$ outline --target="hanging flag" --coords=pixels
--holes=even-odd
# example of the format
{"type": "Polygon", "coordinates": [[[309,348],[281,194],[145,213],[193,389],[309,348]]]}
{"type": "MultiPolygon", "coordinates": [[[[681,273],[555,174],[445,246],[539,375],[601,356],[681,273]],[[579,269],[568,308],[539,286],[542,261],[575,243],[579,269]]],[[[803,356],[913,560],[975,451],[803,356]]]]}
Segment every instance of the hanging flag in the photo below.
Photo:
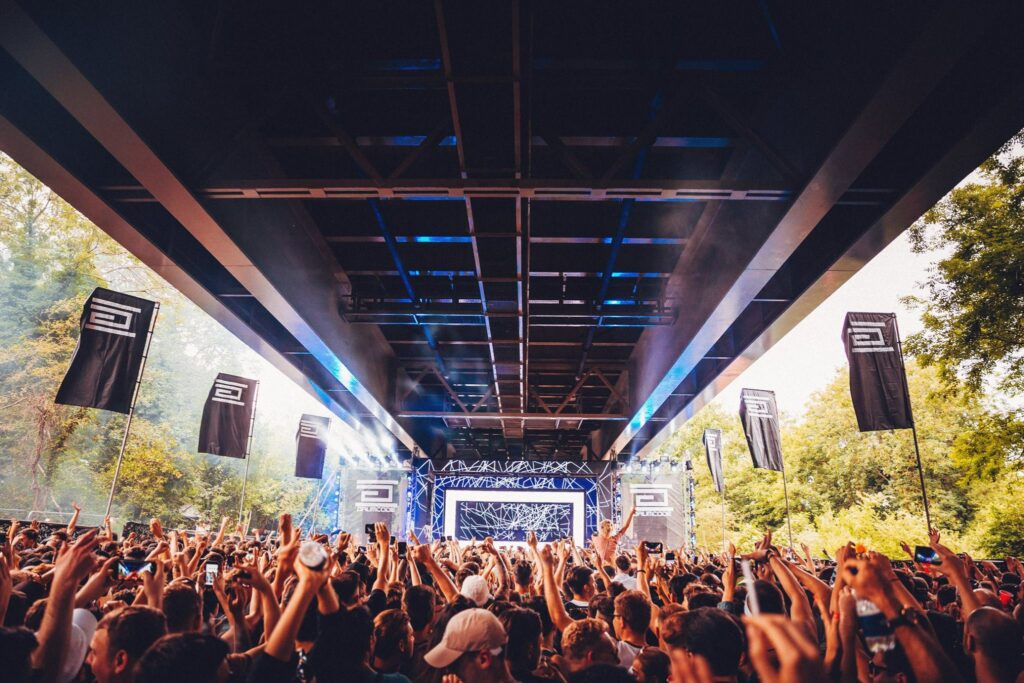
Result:
{"type": "Polygon", "coordinates": [[[703,433],[703,442],[705,446],[707,460],[716,491],[720,493],[724,492],[725,487],[724,482],[721,446],[721,430],[717,429],[705,429],[703,433]]]}
{"type": "Polygon", "coordinates": [[[743,389],[741,395],[740,417],[753,462],[754,467],[778,471],[783,470],[783,460],[778,415],[774,392],[765,390],[743,389]]]}
{"type": "Polygon", "coordinates": [[[244,378],[220,372],[212,385],[204,407],[200,432],[198,452],[237,458],[246,458],[249,433],[254,408],[256,380],[244,378]]]}
{"type": "Polygon", "coordinates": [[[296,436],[296,453],[295,476],[298,477],[318,479],[322,479],[327,442],[327,436],[330,418],[304,414],[301,418],[296,436]]]}
{"type": "Polygon", "coordinates": [[[860,431],[871,431],[912,428],[913,421],[903,362],[896,325],[896,316],[892,313],[849,312],[845,318],[843,332],[844,349],[850,366],[849,374],[851,395],[860,431]]]}
{"type": "Polygon", "coordinates": [[[156,306],[155,302],[97,287],[85,302],[80,321],[80,337],[69,368],[58,390],[55,403],[97,408],[126,414],[130,412],[135,389],[146,348],[148,334],[156,306]]]}

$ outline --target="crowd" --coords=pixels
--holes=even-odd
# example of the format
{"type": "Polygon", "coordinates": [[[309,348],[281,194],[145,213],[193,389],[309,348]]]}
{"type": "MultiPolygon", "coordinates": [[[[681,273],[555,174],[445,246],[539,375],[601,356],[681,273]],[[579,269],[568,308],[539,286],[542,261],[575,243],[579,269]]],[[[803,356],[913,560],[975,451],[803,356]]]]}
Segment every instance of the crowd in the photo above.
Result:
{"type": "Polygon", "coordinates": [[[1023,564],[1011,557],[997,564],[953,553],[934,531],[929,541],[938,563],[895,560],[851,543],[820,560],[806,549],[778,548],[769,533],[747,553],[662,552],[654,542],[621,549],[622,534],[606,523],[585,549],[569,541],[539,544],[531,531],[524,546],[497,547],[493,542],[394,540],[385,524],[377,524],[368,545],[358,546],[350,534],[304,538],[283,514],[276,533],[228,532],[226,519],[217,533],[165,532],[155,519],[147,531],[118,538],[109,525],[79,533],[74,522],[44,538],[35,526],[11,522],[0,553],[0,678],[4,682],[217,682],[290,683],[294,681],[377,683],[597,683],[627,681],[654,683],[873,681],[967,681],[1011,683],[1021,677],[1023,564]]]}

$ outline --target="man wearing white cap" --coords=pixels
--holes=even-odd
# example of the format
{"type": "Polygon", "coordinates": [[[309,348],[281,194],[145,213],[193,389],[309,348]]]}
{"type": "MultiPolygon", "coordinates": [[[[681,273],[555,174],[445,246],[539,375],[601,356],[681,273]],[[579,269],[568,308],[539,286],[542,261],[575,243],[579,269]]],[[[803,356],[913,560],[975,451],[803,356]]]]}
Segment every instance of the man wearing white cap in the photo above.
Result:
{"type": "Polygon", "coordinates": [[[447,669],[466,683],[514,683],[505,656],[507,637],[505,630],[496,616],[484,609],[474,608],[457,613],[447,624],[442,641],[425,655],[424,661],[433,668],[447,669]]]}
{"type": "Polygon", "coordinates": [[[462,586],[459,593],[473,602],[476,607],[484,608],[492,599],[487,581],[484,577],[477,575],[470,575],[464,579],[462,586]]]}

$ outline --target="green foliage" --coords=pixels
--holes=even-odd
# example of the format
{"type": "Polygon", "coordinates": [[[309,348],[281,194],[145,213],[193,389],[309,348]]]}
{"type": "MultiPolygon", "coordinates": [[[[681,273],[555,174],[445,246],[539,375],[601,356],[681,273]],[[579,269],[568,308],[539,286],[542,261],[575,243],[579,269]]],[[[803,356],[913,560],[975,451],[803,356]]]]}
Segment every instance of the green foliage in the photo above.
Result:
{"type": "MultiPolygon", "coordinates": [[[[848,539],[888,553],[900,554],[899,541],[924,542],[926,527],[910,431],[859,433],[849,394],[847,371],[841,370],[831,382],[813,396],[802,418],[782,421],[783,445],[795,543],[805,543],[816,553],[831,552],[848,539]]],[[[933,521],[950,541],[982,556],[986,550],[1004,546],[998,535],[1005,534],[1007,539],[1024,537],[1024,530],[1015,525],[1014,505],[993,506],[1009,480],[1004,476],[999,485],[969,483],[974,464],[965,445],[995,417],[973,392],[942,393],[944,385],[936,369],[908,365],[908,377],[933,521]]],[[[727,487],[727,536],[739,545],[749,545],[769,528],[784,542],[787,535],[781,473],[753,469],[738,416],[715,405],[704,408],[658,452],[680,458],[688,450],[699,464],[695,467],[698,543],[718,547],[722,536],[721,498],[715,491],[704,460],[700,437],[706,427],[723,429],[723,458],[727,487]]]]}
{"type": "MultiPolygon", "coordinates": [[[[159,516],[170,526],[186,523],[185,513],[199,515],[215,525],[222,515],[237,515],[244,463],[195,453],[200,412],[213,376],[220,370],[272,380],[275,374],[250,350],[17,165],[0,154],[0,509],[0,516],[16,510],[68,510],[72,500],[83,504],[82,524],[99,523],[106,502],[125,425],[126,416],[52,403],[76,344],[81,307],[94,286],[104,286],[157,300],[162,304],[112,511],[117,522],[159,516]]],[[[279,391],[261,397],[247,496],[255,524],[270,525],[281,511],[301,512],[313,495],[311,482],[290,476],[294,429],[299,412],[316,410],[313,400],[279,377],[279,391]]]]}
{"type": "Polygon", "coordinates": [[[950,388],[962,383],[975,392],[992,382],[1003,390],[1019,392],[1024,386],[1024,205],[1024,157],[1019,153],[1024,134],[1019,134],[980,167],[980,179],[955,188],[911,229],[916,250],[938,250],[944,254],[928,281],[929,298],[923,310],[924,331],[907,339],[907,348],[925,365],[936,365],[950,388]]]}

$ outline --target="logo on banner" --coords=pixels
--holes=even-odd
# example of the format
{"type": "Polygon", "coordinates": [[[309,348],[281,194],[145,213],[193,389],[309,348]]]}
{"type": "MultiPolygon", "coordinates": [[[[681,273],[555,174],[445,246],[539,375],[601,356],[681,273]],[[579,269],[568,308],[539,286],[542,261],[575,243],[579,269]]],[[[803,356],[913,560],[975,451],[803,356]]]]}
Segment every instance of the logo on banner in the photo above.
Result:
{"type": "Polygon", "coordinates": [[[134,315],[140,313],[142,309],[94,297],[89,301],[89,317],[84,327],[91,330],[134,338],[136,334],[131,331],[134,315]]]}
{"type": "Polygon", "coordinates": [[[394,480],[357,480],[356,487],[359,492],[359,499],[356,505],[357,510],[371,512],[398,512],[397,494],[400,481],[394,480]]]}
{"type": "Polygon", "coordinates": [[[218,378],[214,381],[212,401],[226,403],[240,406],[244,405],[244,393],[248,385],[218,378]]]}
{"type": "Polygon", "coordinates": [[[883,322],[852,322],[847,331],[850,339],[852,353],[884,353],[893,352],[896,350],[885,341],[883,331],[887,323],[883,322]]]}
{"type": "Polygon", "coordinates": [[[300,420],[299,435],[300,438],[319,438],[320,435],[319,431],[320,425],[315,422],[304,420],[300,420]]]}
{"type": "Polygon", "coordinates": [[[670,485],[641,485],[631,485],[631,490],[637,517],[667,517],[672,513],[673,509],[669,504],[668,498],[670,485]]]}
{"type": "Polygon", "coordinates": [[[747,415],[753,417],[772,419],[772,415],[770,409],[770,403],[768,399],[760,398],[746,395],[743,399],[746,407],[747,415]]]}

